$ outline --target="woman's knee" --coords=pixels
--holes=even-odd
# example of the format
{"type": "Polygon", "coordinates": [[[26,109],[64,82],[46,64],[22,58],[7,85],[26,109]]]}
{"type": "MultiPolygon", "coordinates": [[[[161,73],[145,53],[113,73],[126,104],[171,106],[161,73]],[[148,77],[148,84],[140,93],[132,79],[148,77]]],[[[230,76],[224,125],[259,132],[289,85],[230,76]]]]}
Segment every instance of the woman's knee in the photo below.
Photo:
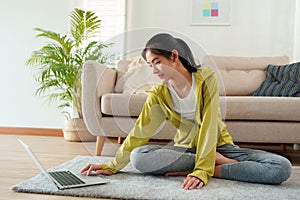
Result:
{"type": "Polygon", "coordinates": [[[271,165],[273,166],[271,171],[273,171],[270,173],[271,177],[269,178],[270,184],[280,184],[285,181],[290,177],[291,173],[291,164],[289,160],[283,157],[278,157],[280,158],[276,159],[275,164],[271,165]]]}
{"type": "Polygon", "coordinates": [[[145,145],[147,146],[143,146],[135,148],[131,153],[130,157],[130,161],[135,168],[142,172],[148,172],[150,169],[151,171],[151,165],[155,164],[154,163],[154,158],[151,157],[151,154],[156,150],[160,149],[161,147],[158,145],[145,145]]]}
{"type": "Polygon", "coordinates": [[[159,174],[163,174],[168,171],[180,171],[188,169],[193,169],[195,160],[195,155],[191,153],[187,153],[180,148],[172,147],[165,147],[157,145],[146,145],[148,146],[138,147],[132,151],[130,159],[133,166],[138,170],[144,173],[159,174]]]}

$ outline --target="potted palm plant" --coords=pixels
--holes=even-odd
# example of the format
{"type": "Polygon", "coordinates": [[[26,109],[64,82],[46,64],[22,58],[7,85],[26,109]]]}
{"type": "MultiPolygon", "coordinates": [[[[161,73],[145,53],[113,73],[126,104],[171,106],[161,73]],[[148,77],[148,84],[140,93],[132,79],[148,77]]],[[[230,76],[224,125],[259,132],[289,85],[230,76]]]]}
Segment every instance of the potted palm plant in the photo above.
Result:
{"type": "Polygon", "coordinates": [[[48,42],[39,49],[32,52],[30,58],[26,61],[26,65],[31,66],[34,71],[34,76],[38,86],[36,93],[37,96],[44,96],[51,102],[58,102],[58,106],[68,118],[64,129],[63,130],[65,139],[69,141],[84,141],[95,140],[95,137],[90,134],[86,129],[82,117],[82,109],[81,105],[82,95],[81,76],[83,63],[88,60],[95,60],[101,63],[106,63],[112,57],[102,52],[104,49],[109,47],[112,44],[104,44],[103,42],[96,40],[96,36],[98,36],[101,23],[101,20],[92,12],[75,8],[70,15],[70,32],[64,35],[51,31],[38,28],[33,29],[38,32],[36,36],[38,38],[45,38],[48,42]],[[70,112],[65,111],[70,108],[74,109],[75,117],[71,117],[70,112]]]}

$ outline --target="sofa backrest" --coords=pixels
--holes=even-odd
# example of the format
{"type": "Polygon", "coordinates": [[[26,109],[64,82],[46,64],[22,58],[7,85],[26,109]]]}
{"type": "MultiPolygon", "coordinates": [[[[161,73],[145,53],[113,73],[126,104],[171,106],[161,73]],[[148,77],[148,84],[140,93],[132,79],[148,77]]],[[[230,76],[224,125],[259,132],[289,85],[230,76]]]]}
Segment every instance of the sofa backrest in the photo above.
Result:
{"type": "Polygon", "coordinates": [[[209,67],[213,69],[216,73],[218,78],[220,91],[220,96],[245,96],[250,95],[259,87],[266,77],[265,70],[269,64],[278,65],[288,64],[289,60],[288,56],[264,57],[238,57],[220,56],[208,55],[210,56],[205,56],[202,63],[202,67],[209,67]]]}

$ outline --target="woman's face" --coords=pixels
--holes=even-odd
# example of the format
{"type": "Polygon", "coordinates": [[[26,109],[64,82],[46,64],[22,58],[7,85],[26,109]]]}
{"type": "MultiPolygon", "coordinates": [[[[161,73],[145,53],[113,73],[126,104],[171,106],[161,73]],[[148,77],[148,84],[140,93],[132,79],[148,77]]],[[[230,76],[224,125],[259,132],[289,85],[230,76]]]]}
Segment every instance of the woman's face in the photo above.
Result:
{"type": "Polygon", "coordinates": [[[171,58],[167,58],[161,55],[158,55],[149,50],[146,53],[146,59],[147,63],[151,66],[153,70],[153,74],[156,74],[161,80],[166,81],[167,81],[173,78],[176,73],[175,66],[176,66],[174,60],[173,62],[171,58]]]}

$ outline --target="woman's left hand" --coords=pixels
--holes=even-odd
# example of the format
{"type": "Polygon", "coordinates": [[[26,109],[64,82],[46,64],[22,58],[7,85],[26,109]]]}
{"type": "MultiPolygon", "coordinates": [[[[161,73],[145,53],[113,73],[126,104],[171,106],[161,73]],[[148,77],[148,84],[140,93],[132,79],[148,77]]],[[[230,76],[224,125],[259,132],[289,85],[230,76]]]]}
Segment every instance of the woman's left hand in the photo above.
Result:
{"type": "Polygon", "coordinates": [[[186,190],[201,189],[204,185],[204,184],[201,180],[196,177],[190,176],[188,176],[184,181],[182,185],[182,188],[186,190]]]}

